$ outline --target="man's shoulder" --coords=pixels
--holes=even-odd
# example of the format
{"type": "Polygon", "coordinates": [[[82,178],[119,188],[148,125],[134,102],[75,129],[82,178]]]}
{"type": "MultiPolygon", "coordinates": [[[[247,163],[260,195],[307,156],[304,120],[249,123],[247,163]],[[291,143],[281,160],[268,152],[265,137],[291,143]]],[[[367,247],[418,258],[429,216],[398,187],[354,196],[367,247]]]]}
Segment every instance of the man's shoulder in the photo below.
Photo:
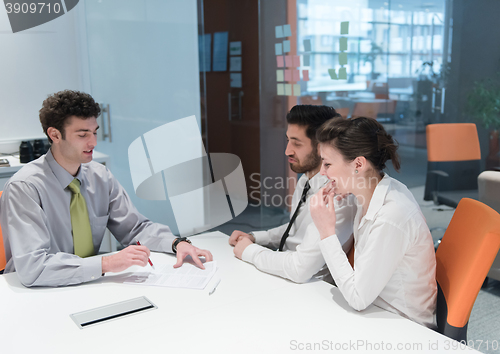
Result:
{"type": "Polygon", "coordinates": [[[50,177],[51,171],[48,165],[45,160],[45,155],[36,160],[32,161],[25,165],[19,170],[9,179],[8,183],[12,183],[19,182],[43,183],[45,179],[50,177]]]}
{"type": "Polygon", "coordinates": [[[100,181],[107,182],[111,181],[114,177],[113,176],[106,166],[100,163],[95,161],[91,161],[91,162],[83,164],[81,166],[83,174],[87,180],[92,181],[100,181]]]}
{"type": "Polygon", "coordinates": [[[108,170],[106,166],[103,164],[95,161],[91,161],[91,162],[83,164],[82,163],[82,167],[86,169],[87,171],[91,172],[106,173],[107,175],[108,170]]]}
{"type": "Polygon", "coordinates": [[[44,194],[44,191],[52,190],[58,183],[56,178],[52,171],[45,160],[45,156],[39,157],[39,159],[32,161],[25,165],[8,180],[3,189],[4,193],[4,197],[1,199],[9,198],[10,192],[14,190],[17,193],[27,194],[32,198],[36,200],[40,194],[44,194]]]}

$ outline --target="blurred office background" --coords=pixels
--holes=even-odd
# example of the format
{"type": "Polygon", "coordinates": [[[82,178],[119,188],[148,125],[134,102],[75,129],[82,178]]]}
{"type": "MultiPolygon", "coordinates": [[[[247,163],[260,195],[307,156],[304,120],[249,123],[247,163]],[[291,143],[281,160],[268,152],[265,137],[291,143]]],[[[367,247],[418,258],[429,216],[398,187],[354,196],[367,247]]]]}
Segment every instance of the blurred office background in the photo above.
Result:
{"type": "MultiPolygon", "coordinates": [[[[425,126],[435,123],[473,122],[477,124],[481,149],[481,169],[494,169],[499,166],[498,123],[484,127],[467,103],[476,82],[485,83],[500,96],[498,74],[500,70],[500,33],[497,29],[500,0],[128,0],[82,0],[72,11],[46,24],[12,35],[6,13],[0,9],[0,118],[0,153],[15,153],[20,141],[44,137],[38,121],[38,111],[47,95],[65,89],[88,91],[110,111],[102,116],[102,129],[113,136],[98,143],[97,150],[110,156],[109,167],[130,195],[137,208],[152,220],[168,224],[176,232],[177,228],[169,201],[144,201],[135,196],[128,161],[128,146],[139,136],[163,124],[192,115],[196,116],[207,152],[222,152],[236,154],[242,161],[250,203],[244,213],[219,229],[229,233],[235,228],[247,231],[275,226],[286,222],[289,214],[289,203],[296,176],[289,168],[284,152],[286,145],[286,112],[296,104],[321,104],[333,106],[346,117],[362,115],[377,118],[399,142],[402,165],[399,175],[389,168],[390,174],[403,182],[414,192],[431,227],[446,227],[453,213],[453,208],[436,206],[423,200],[427,161],[425,126]],[[341,33],[341,22],[349,22],[347,33],[341,33]],[[341,44],[340,37],[347,37],[347,47],[341,44]],[[286,62],[282,68],[279,57],[286,62]]],[[[500,340],[498,320],[500,301],[498,283],[493,281],[479,296],[486,299],[479,311],[497,313],[471,319],[470,338],[500,340]]],[[[443,233],[438,229],[432,235],[438,239],[443,233]]]]}

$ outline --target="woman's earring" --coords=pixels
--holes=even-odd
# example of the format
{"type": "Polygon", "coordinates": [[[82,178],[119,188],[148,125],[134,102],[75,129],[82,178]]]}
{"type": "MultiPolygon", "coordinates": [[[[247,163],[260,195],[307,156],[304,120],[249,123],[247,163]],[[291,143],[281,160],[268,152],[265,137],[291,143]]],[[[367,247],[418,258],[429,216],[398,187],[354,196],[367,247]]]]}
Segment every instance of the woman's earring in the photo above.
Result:
{"type": "Polygon", "coordinates": [[[358,172],[357,168],[355,171],[356,175],[358,172]]]}

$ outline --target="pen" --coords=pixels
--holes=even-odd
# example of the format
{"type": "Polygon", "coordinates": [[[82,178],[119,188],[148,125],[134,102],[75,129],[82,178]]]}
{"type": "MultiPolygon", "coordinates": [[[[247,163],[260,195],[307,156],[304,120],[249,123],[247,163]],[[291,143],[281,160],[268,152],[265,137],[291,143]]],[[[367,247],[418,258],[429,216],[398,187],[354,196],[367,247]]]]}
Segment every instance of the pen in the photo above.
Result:
{"type": "Polygon", "coordinates": [[[209,295],[212,295],[215,291],[221,280],[220,277],[213,287],[209,293],[209,295]]]}
{"type": "MultiPolygon", "coordinates": [[[[154,270],[155,268],[150,259],[148,257],[148,261],[150,265],[154,270]]],[[[137,245],[141,246],[141,244],[138,240],[137,243],[136,241],[137,245]]]]}

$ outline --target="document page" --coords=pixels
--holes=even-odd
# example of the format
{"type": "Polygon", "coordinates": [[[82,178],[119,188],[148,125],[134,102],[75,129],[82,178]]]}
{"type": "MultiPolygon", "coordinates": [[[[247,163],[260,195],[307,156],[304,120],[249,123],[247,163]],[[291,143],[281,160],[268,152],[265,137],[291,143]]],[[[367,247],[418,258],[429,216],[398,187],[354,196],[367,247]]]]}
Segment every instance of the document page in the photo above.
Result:
{"type": "Polygon", "coordinates": [[[179,268],[175,268],[171,265],[155,265],[156,269],[149,272],[134,272],[123,282],[126,284],[132,284],[181,288],[200,289],[204,289],[217,270],[216,261],[209,262],[205,263],[204,262],[205,270],[203,270],[190,263],[185,263],[179,268]]]}

